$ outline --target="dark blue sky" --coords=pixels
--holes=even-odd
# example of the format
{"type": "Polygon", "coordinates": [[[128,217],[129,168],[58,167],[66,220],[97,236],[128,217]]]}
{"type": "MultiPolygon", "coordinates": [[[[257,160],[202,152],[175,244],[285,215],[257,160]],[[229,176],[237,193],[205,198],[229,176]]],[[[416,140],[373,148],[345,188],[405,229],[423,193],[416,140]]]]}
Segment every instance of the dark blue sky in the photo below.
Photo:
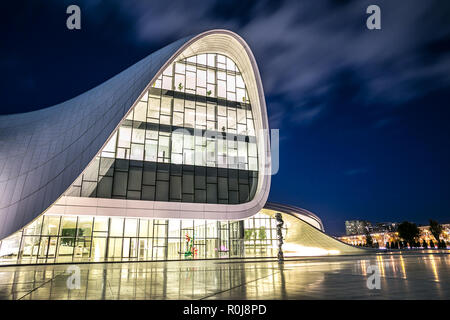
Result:
{"type": "Polygon", "coordinates": [[[225,28],[237,32],[249,43],[258,62],[265,90],[271,127],[281,129],[280,172],[273,177],[269,200],[300,206],[316,213],[321,217],[328,232],[334,234],[343,233],[345,220],[358,218],[374,221],[399,221],[408,220],[423,224],[430,218],[450,223],[450,125],[450,5],[448,1],[401,0],[397,1],[195,1],[142,1],[132,0],[38,1],[24,0],[0,5],[2,14],[0,33],[0,114],[25,112],[47,107],[71,98],[103,82],[157,49],[187,35],[214,28],[225,28]],[[370,31],[365,27],[366,8],[370,3],[381,6],[382,30],[370,31]],[[71,31],[66,28],[66,7],[71,4],[80,5],[82,14],[81,31],[71,31]]]}

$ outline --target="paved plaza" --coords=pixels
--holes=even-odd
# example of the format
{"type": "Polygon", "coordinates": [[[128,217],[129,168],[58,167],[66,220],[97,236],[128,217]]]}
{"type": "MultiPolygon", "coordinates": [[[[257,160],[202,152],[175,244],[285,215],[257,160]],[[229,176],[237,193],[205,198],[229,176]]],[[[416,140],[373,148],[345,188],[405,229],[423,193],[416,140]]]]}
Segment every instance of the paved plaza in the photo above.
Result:
{"type": "Polygon", "coordinates": [[[259,299],[430,299],[450,299],[450,253],[424,252],[390,253],[356,256],[343,256],[288,259],[281,265],[272,259],[223,260],[113,263],[91,264],[78,264],[80,275],[79,289],[69,289],[67,283],[70,275],[67,270],[70,265],[0,266],[0,299],[49,299],[53,300],[76,299],[259,299]],[[368,289],[367,280],[374,265],[380,272],[380,289],[368,289]]]}

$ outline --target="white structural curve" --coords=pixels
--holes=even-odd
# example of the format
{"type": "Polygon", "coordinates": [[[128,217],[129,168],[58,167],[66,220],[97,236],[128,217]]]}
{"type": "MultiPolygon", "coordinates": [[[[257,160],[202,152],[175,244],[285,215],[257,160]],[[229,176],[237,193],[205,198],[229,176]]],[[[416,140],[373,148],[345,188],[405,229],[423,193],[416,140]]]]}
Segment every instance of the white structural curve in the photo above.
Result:
{"type": "Polygon", "coordinates": [[[263,88],[256,61],[249,47],[241,37],[229,30],[211,30],[179,40],[157,51],[100,85],[72,99],[49,108],[27,113],[3,116],[0,117],[0,239],[4,238],[27,225],[42,213],[66,215],[97,215],[158,218],[187,218],[232,220],[245,218],[257,213],[266,203],[270,187],[271,158],[268,131],[268,121],[263,88]],[[241,72],[246,84],[255,119],[255,127],[257,134],[259,175],[256,194],[250,202],[234,205],[188,203],[90,198],[75,198],[63,196],[66,190],[85,169],[111,137],[126,116],[165,68],[176,59],[209,52],[222,53],[234,60],[241,72]]]}

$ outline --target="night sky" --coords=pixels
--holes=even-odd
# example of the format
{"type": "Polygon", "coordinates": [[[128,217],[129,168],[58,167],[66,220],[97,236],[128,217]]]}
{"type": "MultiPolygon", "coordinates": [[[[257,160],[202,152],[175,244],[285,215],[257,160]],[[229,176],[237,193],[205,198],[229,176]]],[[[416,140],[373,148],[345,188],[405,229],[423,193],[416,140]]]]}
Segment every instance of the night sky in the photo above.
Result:
{"type": "Polygon", "coordinates": [[[238,33],[248,42],[258,62],[266,96],[270,126],[280,129],[280,170],[272,179],[269,201],[291,204],[310,210],[323,219],[327,233],[338,234],[344,232],[344,220],[363,219],[373,221],[411,221],[424,225],[431,217],[442,223],[450,221],[450,109],[450,2],[446,0],[346,1],[224,1],[175,1],[97,0],[75,1],[24,0],[1,4],[0,53],[0,114],[19,113],[45,108],[74,97],[103,82],[158,49],[182,37],[215,28],[226,28],[238,33]],[[81,30],[67,30],[66,25],[66,7],[75,3],[81,7],[81,30]],[[367,30],[366,25],[366,7],[374,3],[381,7],[381,30],[367,30]]]}

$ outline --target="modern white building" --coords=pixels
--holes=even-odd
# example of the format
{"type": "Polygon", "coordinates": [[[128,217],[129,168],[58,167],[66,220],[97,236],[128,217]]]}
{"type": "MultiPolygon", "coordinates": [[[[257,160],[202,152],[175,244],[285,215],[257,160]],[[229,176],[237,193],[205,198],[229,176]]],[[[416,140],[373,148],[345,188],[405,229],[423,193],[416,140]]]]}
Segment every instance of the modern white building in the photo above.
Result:
{"type": "Polygon", "coordinates": [[[177,41],[152,54],[94,89],[61,104],[34,112],[0,117],[0,262],[11,264],[36,263],[63,263],[81,261],[95,261],[166,260],[277,256],[277,247],[275,213],[281,212],[284,220],[285,255],[353,254],[361,251],[325,235],[322,223],[318,217],[303,209],[266,203],[270,187],[271,161],[267,114],[262,84],[255,58],[242,38],[228,30],[213,30],[177,41]]]}

